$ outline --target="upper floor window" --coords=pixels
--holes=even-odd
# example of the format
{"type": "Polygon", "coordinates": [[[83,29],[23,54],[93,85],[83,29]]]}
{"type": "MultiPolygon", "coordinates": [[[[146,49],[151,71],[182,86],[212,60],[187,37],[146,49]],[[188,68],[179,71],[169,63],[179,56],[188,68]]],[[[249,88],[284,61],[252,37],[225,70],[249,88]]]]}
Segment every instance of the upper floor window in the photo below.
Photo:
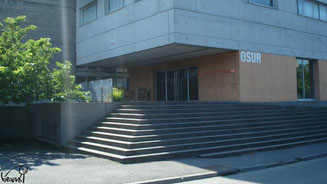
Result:
{"type": "Polygon", "coordinates": [[[273,0],[249,0],[249,2],[259,4],[261,5],[273,7],[273,0]]]}
{"type": "Polygon", "coordinates": [[[320,14],[320,19],[326,21],[327,21],[327,6],[325,5],[326,6],[321,5],[319,6],[320,14]]]}
{"type": "Polygon", "coordinates": [[[108,12],[112,12],[117,10],[123,7],[124,5],[124,0],[108,0],[108,12]]]}
{"type": "Polygon", "coordinates": [[[91,3],[81,9],[81,23],[84,24],[85,24],[94,20],[97,18],[97,2],[95,1],[91,3]]]}
{"type": "Polygon", "coordinates": [[[298,0],[298,6],[299,14],[302,15],[309,17],[310,17],[322,20],[327,21],[327,6],[321,3],[316,2],[311,0],[298,0]]]}

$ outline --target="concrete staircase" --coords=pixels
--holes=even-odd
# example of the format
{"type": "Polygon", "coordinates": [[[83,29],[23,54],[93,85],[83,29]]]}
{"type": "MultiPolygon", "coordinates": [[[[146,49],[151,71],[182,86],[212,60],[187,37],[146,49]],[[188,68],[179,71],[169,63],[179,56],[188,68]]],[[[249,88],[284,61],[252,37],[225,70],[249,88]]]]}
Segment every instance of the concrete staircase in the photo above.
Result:
{"type": "Polygon", "coordinates": [[[284,107],[268,105],[231,103],[203,103],[199,102],[189,103],[182,102],[172,103],[148,102],[136,102],[134,103],[126,103],[120,106],[100,123],[86,130],[69,143],[68,148],[81,152],[107,158],[124,163],[131,163],[158,160],[169,159],[179,157],[197,156],[206,157],[220,157],[250,152],[281,148],[324,141],[327,141],[327,108],[300,107],[288,106],[284,107]]]}

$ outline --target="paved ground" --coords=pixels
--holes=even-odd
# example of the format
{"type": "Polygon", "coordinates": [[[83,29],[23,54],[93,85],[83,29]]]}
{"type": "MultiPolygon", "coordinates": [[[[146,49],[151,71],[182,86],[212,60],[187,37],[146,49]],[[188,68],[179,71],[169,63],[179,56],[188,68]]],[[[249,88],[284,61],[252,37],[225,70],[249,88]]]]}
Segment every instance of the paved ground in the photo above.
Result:
{"type": "Polygon", "coordinates": [[[272,184],[327,184],[327,157],[317,159],[283,166],[260,170],[243,173],[238,174],[227,177],[218,177],[182,183],[180,184],[243,184],[253,184],[257,183],[272,184]]]}
{"type": "Polygon", "coordinates": [[[180,177],[188,175],[201,174],[213,174],[225,167],[220,166],[240,168],[245,168],[275,162],[285,161],[294,158],[321,152],[327,152],[327,143],[304,146],[288,149],[271,151],[220,159],[205,159],[195,158],[181,159],[170,161],[153,162],[137,164],[125,165],[108,160],[80,154],[75,154],[63,153],[50,146],[34,142],[14,142],[16,143],[0,144],[0,171],[5,173],[19,164],[27,164],[32,169],[25,175],[26,179],[25,183],[31,183],[35,184],[42,183],[99,183],[130,183],[163,178],[180,177]]]}

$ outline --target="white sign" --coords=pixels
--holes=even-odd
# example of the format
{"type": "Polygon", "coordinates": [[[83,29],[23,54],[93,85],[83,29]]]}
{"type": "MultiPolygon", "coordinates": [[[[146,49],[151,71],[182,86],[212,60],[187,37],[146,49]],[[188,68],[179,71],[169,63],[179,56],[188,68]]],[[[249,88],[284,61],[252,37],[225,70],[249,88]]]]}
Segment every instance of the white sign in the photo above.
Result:
{"type": "Polygon", "coordinates": [[[262,63],[262,54],[260,53],[255,52],[241,51],[240,58],[242,62],[253,63],[262,63]]]}

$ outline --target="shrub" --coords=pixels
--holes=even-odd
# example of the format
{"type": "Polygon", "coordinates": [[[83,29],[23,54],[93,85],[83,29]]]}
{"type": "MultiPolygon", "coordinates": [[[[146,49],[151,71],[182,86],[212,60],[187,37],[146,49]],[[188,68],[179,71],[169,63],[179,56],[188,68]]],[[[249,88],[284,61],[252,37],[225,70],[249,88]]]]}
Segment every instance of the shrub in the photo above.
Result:
{"type": "Polygon", "coordinates": [[[113,89],[113,101],[116,102],[122,102],[124,99],[124,89],[114,88],[113,89]]]}
{"type": "Polygon", "coordinates": [[[50,59],[53,59],[53,55],[61,51],[60,49],[52,46],[49,38],[41,38],[38,40],[31,39],[24,41],[28,32],[36,30],[36,26],[31,25],[25,28],[21,28],[20,24],[25,21],[25,16],[20,16],[16,18],[7,18],[3,21],[3,25],[0,21],[0,102],[7,103],[11,102],[16,103],[28,103],[47,99],[55,101],[64,101],[68,99],[77,99],[85,101],[89,101],[89,93],[81,91],[81,87],[75,84],[75,80],[74,76],[70,75],[70,68],[71,64],[67,61],[62,64],[57,62],[58,69],[51,71],[48,67],[50,59]]]}

